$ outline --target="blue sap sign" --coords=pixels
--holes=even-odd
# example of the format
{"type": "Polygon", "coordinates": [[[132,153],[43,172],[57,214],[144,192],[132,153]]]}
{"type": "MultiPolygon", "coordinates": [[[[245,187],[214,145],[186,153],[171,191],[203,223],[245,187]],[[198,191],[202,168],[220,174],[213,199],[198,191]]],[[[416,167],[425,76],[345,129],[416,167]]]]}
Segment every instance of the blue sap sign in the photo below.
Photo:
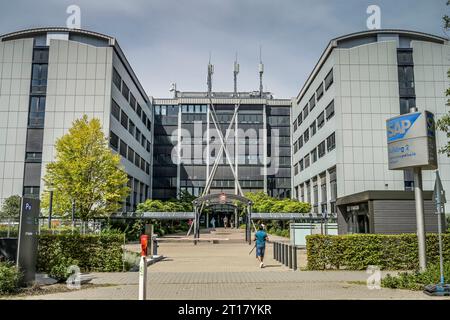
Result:
{"type": "Polygon", "coordinates": [[[387,134],[388,142],[392,142],[398,140],[403,139],[407,133],[413,126],[416,121],[421,114],[419,113],[415,113],[413,114],[407,114],[403,116],[394,118],[387,122],[387,134]]]}

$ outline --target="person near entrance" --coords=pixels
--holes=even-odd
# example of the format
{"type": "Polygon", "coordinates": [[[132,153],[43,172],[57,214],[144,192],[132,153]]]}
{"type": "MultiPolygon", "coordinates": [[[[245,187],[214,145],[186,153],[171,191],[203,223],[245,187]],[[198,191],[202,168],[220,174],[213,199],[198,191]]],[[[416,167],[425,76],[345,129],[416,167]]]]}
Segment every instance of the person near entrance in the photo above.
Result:
{"type": "Polygon", "coordinates": [[[230,219],[230,226],[232,230],[234,227],[234,216],[232,215],[230,219]]]}
{"type": "Polygon", "coordinates": [[[215,229],[215,219],[213,216],[212,219],[211,218],[210,223],[213,229],[215,229]]]}
{"type": "Polygon", "coordinates": [[[256,249],[256,257],[260,263],[260,268],[264,268],[264,258],[266,242],[267,241],[269,240],[268,236],[264,229],[263,225],[259,225],[259,229],[255,234],[254,238],[256,249]]]}
{"type": "Polygon", "coordinates": [[[225,215],[224,219],[223,217],[224,228],[226,229],[228,226],[228,217],[225,215]]]}

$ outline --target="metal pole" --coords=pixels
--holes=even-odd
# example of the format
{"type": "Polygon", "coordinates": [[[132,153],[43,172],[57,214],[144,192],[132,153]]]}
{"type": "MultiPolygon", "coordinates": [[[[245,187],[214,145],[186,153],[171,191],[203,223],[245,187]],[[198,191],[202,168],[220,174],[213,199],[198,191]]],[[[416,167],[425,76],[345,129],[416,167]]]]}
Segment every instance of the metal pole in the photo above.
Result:
{"type": "Polygon", "coordinates": [[[277,250],[276,259],[279,263],[280,261],[281,252],[280,249],[280,244],[278,241],[276,244],[277,250]]]}
{"type": "Polygon", "coordinates": [[[297,270],[297,249],[295,245],[293,247],[293,269],[294,271],[297,270]]]}
{"type": "Polygon", "coordinates": [[[51,229],[52,212],[53,208],[53,190],[50,190],[49,208],[48,224],[48,228],[51,229]]]}
{"type": "Polygon", "coordinates": [[[72,203],[72,235],[74,230],[75,212],[75,200],[73,200],[72,203]]]}
{"type": "Polygon", "coordinates": [[[440,266],[440,281],[441,285],[444,285],[444,275],[443,256],[442,237],[442,212],[443,211],[439,210],[438,215],[438,232],[439,246],[440,266]]]}
{"type": "Polygon", "coordinates": [[[284,262],[285,266],[289,267],[288,266],[289,254],[289,248],[288,244],[285,244],[285,264],[284,262]]]}
{"type": "Polygon", "coordinates": [[[140,262],[139,275],[139,300],[146,300],[146,290],[147,270],[147,261],[145,256],[141,256],[140,262]]]}
{"type": "Polygon", "coordinates": [[[273,258],[275,261],[276,257],[276,244],[274,241],[273,246],[273,258]]]}
{"type": "Polygon", "coordinates": [[[288,250],[289,252],[288,257],[289,269],[292,269],[292,264],[293,260],[292,253],[292,247],[293,246],[289,245],[289,250],[288,250]]]}
{"type": "Polygon", "coordinates": [[[424,207],[422,187],[422,171],[420,167],[418,168],[414,168],[414,185],[416,208],[416,218],[417,228],[418,244],[419,262],[419,266],[421,271],[426,271],[426,243],[424,221],[424,207]]]}

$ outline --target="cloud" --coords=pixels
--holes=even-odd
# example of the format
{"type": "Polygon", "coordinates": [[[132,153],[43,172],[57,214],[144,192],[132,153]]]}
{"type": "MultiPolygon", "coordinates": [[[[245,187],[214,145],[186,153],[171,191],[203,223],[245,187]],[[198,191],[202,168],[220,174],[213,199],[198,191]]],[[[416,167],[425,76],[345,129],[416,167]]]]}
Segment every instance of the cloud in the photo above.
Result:
{"type": "Polygon", "coordinates": [[[329,0],[189,0],[163,0],[157,1],[135,0],[131,1],[115,0],[44,0],[31,2],[23,0],[3,2],[0,14],[0,34],[30,27],[64,25],[67,17],[66,9],[69,4],[78,4],[82,11],[82,27],[116,37],[148,94],[158,97],[169,96],[170,82],[177,82],[179,90],[206,90],[206,66],[210,51],[216,68],[213,85],[215,90],[232,90],[232,64],[237,50],[241,67],[238,82],[240,90],[257,90],[259,86],[257,69],[259,46],[263,46],[263,58],[266,68],[264,79],[265,86],[278,97],[295,97],[331,38],[366,29],[366,7],[371,4],[378,4],[382,11],[382,27],[410,29],[442,35],[441,17],[446,9],[445,0],[422,1],[418,0],[380,0],[376,1],[358,0],[333,1],[329,0]]]}

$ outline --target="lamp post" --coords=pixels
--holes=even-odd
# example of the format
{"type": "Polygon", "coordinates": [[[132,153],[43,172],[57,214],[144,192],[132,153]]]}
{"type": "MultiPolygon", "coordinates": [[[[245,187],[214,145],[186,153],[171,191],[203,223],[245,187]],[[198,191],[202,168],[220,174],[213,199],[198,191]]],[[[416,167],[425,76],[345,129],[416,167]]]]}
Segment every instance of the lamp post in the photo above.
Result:
{"type": "Polygon", "coordinates": [[[49,205],[48,226],[48,228],[51,229],[52,212],[53,210],[53,195],[54,189],[55,188],[51,187],[49,189],[50,194],[49,205]]]}

